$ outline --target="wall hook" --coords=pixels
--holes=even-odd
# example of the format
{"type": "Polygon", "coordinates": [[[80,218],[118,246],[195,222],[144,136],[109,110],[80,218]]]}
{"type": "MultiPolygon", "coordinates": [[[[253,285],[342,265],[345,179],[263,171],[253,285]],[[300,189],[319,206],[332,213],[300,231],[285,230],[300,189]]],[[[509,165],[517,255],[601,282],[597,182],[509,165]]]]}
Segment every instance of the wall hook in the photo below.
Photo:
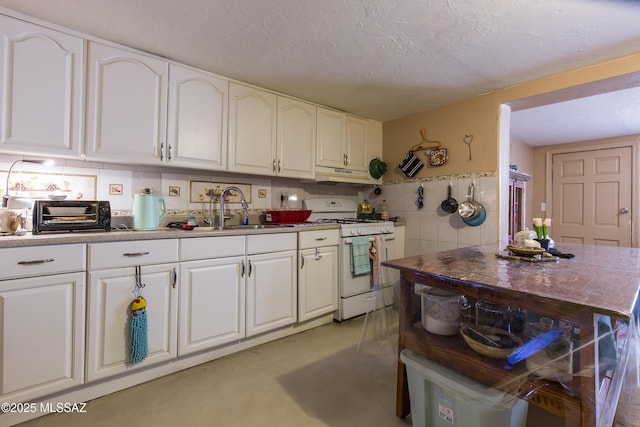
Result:
{"type": "Polygon", "coordinates": [[[468,147],[468,160],[470,161],[472,160],[471,147],[471,143],[473,140],[473,135],[465,135],[463,139],[463,141],[468,147]]]}

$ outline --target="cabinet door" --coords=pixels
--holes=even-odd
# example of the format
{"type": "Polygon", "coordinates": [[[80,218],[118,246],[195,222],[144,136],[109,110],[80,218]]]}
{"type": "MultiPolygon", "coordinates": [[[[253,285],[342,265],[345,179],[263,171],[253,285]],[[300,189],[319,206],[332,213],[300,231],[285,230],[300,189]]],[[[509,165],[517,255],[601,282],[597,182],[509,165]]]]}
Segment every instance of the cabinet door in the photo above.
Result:
{"type": "Polygon", "coordinates": [[[212,170],[222,170],[226,169],[227,142],[228,81],[214,75],[174,64],[170,64],[169,73],[168,126],[166,159],[171,165],[212,170]]]}
{"type": "Polygon", "coordinates": [[[251,336],[294,323],[296,319],[297,282],[296,277],[296,251],[288,251],[248,256],[247,301],[247,336],[251,336]]]}
{"type": "MultiPolygon", "coordinates": [[[[381,159],[383,158],[383,127],[381,122],[376,121],[372,120],[367,120],[367,136],[366,157],[369,162],[373,159],[377,157],[381,159]]],[[[368,163],[367,166],[368,169],[368,163]]]]}
{"type": "Polygon", "coordinates": [[[244,257],[232,257],[227,258],[186,262],[181,264],[179,339],[178,355],[183,355],[239,340],[245,336],[245,322],[244,257]]]}
{"type": "Polygon", "coordinates": [[[298,321],[304,321],[325,314],[331,313],[338,309],[338,246],[324,247],[304,250],[299,253],[300,259],[298,277],[298,321]]]}
{"type": "Polygon", "coordinates": [[[368,171],[368,166],[369,162],[367,156],[367,121],[356,117],[346,116],[346,132],[347,162],[347,168],[354,170],[368,171]]]}
{"type": "Polygon", "coordinates": [[[131,366],[130,361],[130,306],[135,296],[134,292],[136,287],[134,267],[118,269],[91,271],[89,276],[87,353],[87,381],[96,380],[125,372],[129,370],[172,359],[177,356],[177,315],[176,264],[141,266],[141,279],[144,286],[142,293],[147,302],[148,330],[148,357],[144,362],[131,366]]]}
{"type": "Polygon", "coordinates": [[[86,152],[87,159],[114,161],[125,163],[160,164],[164,162],[164,146],[166,130],[166,89],[168,62],[93,42],[88,42],[88,64],[86,152]]]}
{"type": "Polygon", "coordinates": [[[316,157],[316,164],[321,166],[342,168],[346,167],[345,137],[346,115],[342,113],[322,108],[317,108],[317,134],[316,157]]]}
{"type": "Polygon", "coordinates": [[[3,39],[0,45],[0,76],[3,83],[0,87],[0,121],[2,125],[0,133],[0,147],[4,152],[27,153],[76,157],[81,155],[82,106],[84,65],[83,39],[4,16],[0,16],[0,26],[3,39]]]}
{"type": "Polygon", "coordinates": [[[277,131],[277,160],[276,173],[280,176],[296,178],[313,178],[315,174],[316,117],[316,107],[310,104],[278,96],[277,131]]]}
{"type": "Polygon", "coordinates": [[[1,345],[2,368],[1,385],[2,402],[23,402],[82,384],[84,380],[85,292],[85,273],[70,273],[23,279],[8,280],[0,283],[1,345]]]}
{"type": "Polygon", "coordinates": [[[264,175],[274,175],[277,169],[276,148],[276,132],[277,96],[268,92],[236,84],[230,82],[229,93],[229,129],[228,170],[235,172],[240,172],[264,175]]]}

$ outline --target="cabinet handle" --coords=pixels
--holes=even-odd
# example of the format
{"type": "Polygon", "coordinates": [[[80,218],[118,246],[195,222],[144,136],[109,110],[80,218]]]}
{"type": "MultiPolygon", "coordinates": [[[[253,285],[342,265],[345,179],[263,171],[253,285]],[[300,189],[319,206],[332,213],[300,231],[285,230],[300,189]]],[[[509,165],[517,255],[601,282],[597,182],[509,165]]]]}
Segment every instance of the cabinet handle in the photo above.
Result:
{"type": "Polygon", "coordinates": [[[304,267],[304,255],[301,254],[300,258],[301,262],[300,270],[301,269],[305,268],[304,267]]]}
{"type": "Polygon", "coordinates": [[[245,265],[244,261],[242,261],[241,266],[241,277],[244,277],[245,271],[245,265]]]}
{"type": "Polygon", "coordinates": [[[276,161],[277,160],[273,159],[272,166],[272,170],[275,174],[276,170],[276,161]]]}
{"type": "Polygon", "coordinates": [[[147,255],[151,252],[137,252],[133,253],[124,253],[123,255],[126,257],[135,257],[140,256],[147,255]]]}
{"type": "Polygon", "coordinates": [[[281,169],[281,160],[278,160],[277,165],[277,172],[280,173],[281,169]]]}
{"type": "Polygon", "coordinates": [[[343,165],[345,165],[346,167],[347,163],[347,154],[343,154],[343,165]]]}
{"type": "Polygon", "coordinates": [[[173,268],[172,283],[172,287],[175,289],[177,281],[177,273],[176,268],[173,268]]]}
{"type": "Polygon", "coordinates": [[[48,258],[46,259],[33,260],[25,261],[20,261],[16,263],[19,265],[27,265],[40,264],[52,262],[55,260],[52,258],[48,258]]]}
{"type": "Polygon", "coordinates": [[[248,273],[248,277],[251,277],[252,271],[252,264],[250,260],[248,262],[249,269],[248,273]]]}
{"type": "Polygon", "coordinates": [[[173,159],[172,146],[170,143],[168,146],[168,151],[167,160],[170,161],[173,159]]]}
{"type": "Polygon", "coordinates": [[[316,248],[315,251],[315,260],[318,261],[323,258],[322,257],[322,256],[319,248],[316,248]]]}
{"type": "Polygon", "coordinates": [[[161,161],[164,161],[164,152],[165,150],[164,143],[161,143],[160,150],[160,157],[161,161]]]}
{"type": "Polygon", "coordinates": [[[327,237],[319,237],[314,239],[317,241],[322,241],[327,240],[327,237]]]}

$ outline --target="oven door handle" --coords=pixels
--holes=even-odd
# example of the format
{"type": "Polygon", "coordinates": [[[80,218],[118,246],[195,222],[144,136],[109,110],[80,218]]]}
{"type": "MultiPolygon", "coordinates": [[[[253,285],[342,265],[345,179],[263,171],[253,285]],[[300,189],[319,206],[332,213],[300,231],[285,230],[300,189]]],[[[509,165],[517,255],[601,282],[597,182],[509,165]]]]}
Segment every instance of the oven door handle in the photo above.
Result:
{"type": "MultiPolygon", "coordinates": [[[[344,243],[347,244],[352,244],[353,242],[353,240],[349,238],[345,239],[344,238],[344,243]]],[[[369,237],[369,242],[373,242],[375,239],[373,237],[369,237]]]]}

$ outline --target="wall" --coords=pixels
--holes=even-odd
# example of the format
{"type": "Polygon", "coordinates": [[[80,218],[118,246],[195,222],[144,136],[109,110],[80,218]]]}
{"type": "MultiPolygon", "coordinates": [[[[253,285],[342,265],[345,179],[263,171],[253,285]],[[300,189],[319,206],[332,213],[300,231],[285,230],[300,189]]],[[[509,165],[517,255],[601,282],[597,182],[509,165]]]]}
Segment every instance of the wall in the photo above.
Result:
{"type": "MultiPolygon", "coordinates": [[[[286,192],[290,199],[287,204],[287,208],[301,208],[303,199],[308,198],[331,196],[348,197],[358,201],[362,198],[361,188],[347,185],[325,185],[313,183],[301,183],[298,179],[275,178],[235,174],[223,172],[210,173],[200,170],[176,169],[172,168],[113,164],[75,160],[56,159],[54,166],[47,168],[41,165],[22,163],[16,165],[11,174],[11,181],[20,180],[21,172],[25,172],[24,179],[38,175],[41,180],[54,182],[62,188],[64,180],[72,191],[67,192],[70,198],[77,198],[78,190],[73,183],[75,176],[87,176],[95,181],[95,199],[110,201],[112,212],[116,215],[126,215],[130,213],[132,202],[131,197],[145,187],[153,188],[155,194],[164,194],[167,207],[171,215],[204,214],[208,211],[208,203],[189,203],[189,184],[191,180],[230,183],[251,184],[251,223],[257,223],[259,214],[264,210],[280,208],[280,192],[286,192]],[[110,194],[110,187],[114,184],[121,185],[123,191],[118,194],[110,194]],[[169,196],[169,186],[180,188],[179,196],[169,196]],[[260,197],[259,190],[264,190],[264,197],[260,197]]],[[[0,154],[0,180],[3,194],[7,176],[6,174],[13,161],[24,158],[21,156],[0,154]]],[[[48,192],[44,191],[36,196],[46,198],[48,192]]],[[[232,210],[240,209],[240,205],[231,205],[232,210]]],[[[30,160],[36,156],[28,156],[30,160]]]]}
{"type": "Polygon", "coordinates": [[[525,224],[531,224],[533,216],[533,190],[536,186],[536,182],[543,186],[545,182],[539,179],[537,181],[534,172],[534,148],[516,139],[510,139],[510,150],[509,163],[510,165],[514,164],[518,166],[518,172],[532,175],[532,178],[527,182],[525,192],[525,224]]]}
{"type": "MultiPolygon", "coordinates": [[[[556,75],[500,90],[388,122],[383,124],[383,159],[390,165],[390,170],[383,178],[386,184],[402,185],[406,178],[397,166],[412,146],[420,142],[420,129],[425,127],[428,140],[439,140],[449,151],[449,159],[445,165],[436,168],[424,167],[414,179],[443,178],[465,174],[495,173],[497,177],[495,181],[496,188],[495,209],[497,217],[494,241],[504,241],[507,233],[507,210],[508,190],[504,178],[508,171],[508,155],[504,155],[509,149],[508,133],[500,124],[500,117],[505,109],[502,104],[508,104],[515,110],[537,106],[587,95],[590,91],[617,90],[621,84],[637,85],[640,68],[640,53],[597,65],[556,75]],[[471,159],[469,161],[467,147],[463,141],[464,135],[473,135],[471,159]],[[506,161],[500,162],[500,157],[506,161]]],[[[506,107],[507,115],[510,107],[506,107]]]]}

